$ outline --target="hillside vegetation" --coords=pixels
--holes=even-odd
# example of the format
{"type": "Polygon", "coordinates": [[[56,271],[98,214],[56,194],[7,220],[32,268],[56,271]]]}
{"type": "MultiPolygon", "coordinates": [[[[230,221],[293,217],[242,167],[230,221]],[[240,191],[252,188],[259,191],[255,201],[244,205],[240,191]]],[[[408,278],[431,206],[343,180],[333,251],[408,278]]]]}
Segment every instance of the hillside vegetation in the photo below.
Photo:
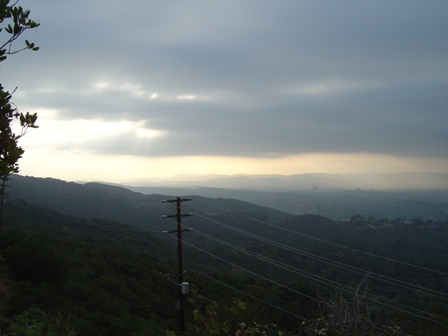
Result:
{"type": "MultiPolygon", "coordinates": [[[[279,335],[279,331],[287,331],[297,335],[331,334],[338,335],[384,334],[443,335],[447,334],[448,300],[448,262],[447,258],[448,222],[416,218],[376,218],[355,214],[345,221],[334,221],[319,215],[293,215],[232,199],[216,199],[194,196],[192,201],[183,203],[183,212],[191,212],[194,216],[183,218],[183,224],[194,229],[183,234],[185,279],[190,283],[192,290],[186,298],[187,334],[192,335],[240,335],[237,333],[279,335]]],[[[5,225],[0,237],[1,268],[2,278],[0,288],[2,316],[0,330],[11,335],[31,335],[30,326],[56,335],[170,335],[178,330],[178,295],[175,235],[161,233],[175,228],[175,221],[160,218],[162,214],[174,214],[176,210],[172,204],[161,203],[162,199],[173,198],[168,195],[144,195],[121,188],[94,183],[82,185],[50,179],[18,178],[5,203],[5,225]]]]}

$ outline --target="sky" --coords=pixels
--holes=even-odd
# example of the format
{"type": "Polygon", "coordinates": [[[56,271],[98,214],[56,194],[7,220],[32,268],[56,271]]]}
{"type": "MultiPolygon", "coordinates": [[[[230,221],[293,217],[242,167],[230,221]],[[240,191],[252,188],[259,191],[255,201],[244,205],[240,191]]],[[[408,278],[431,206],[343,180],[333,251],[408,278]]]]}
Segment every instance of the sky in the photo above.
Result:
{"type": "Polygon", "coordinates": [[[448,174],[448,1],[273,1],[209,1],[67,0],[20,0],[19,5],[32,11],[30,17],[41,24],[40,28],[25,32],[24,37],[40,47],[38,52],[27,51],[11,56],[0,66],[0,81],[10,91],[17,87],[12,100],[21,112],[38,112],[38,128],[28,133],[21,141],[25,154],[20,163],[20,174],[69,180],[122,182],[169,177],[179,175],[226,174],[387,173],[420,171],[448,174]]]}

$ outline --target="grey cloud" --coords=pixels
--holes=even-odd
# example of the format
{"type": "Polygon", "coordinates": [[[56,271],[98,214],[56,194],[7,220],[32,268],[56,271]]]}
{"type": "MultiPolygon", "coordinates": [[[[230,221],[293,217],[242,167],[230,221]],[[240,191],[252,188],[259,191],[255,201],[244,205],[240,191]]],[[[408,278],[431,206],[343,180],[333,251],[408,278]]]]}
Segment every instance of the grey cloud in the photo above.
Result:
{"type": "Polygon", "coordinates": [[[2,68],[2,77],[25,93],[14,100],[19,105],[51,108],[61,110],[60,118],[68,120],[82,118],[92,119],[145,121],[148,128],[167,130],[167,137],[143,141],[134,134],[122,134],[108,141],[79,145],[99,152],[142,155],[225,155],[262,156],[314,152],[372,152],[405,155],[446,157],[448,136],[444,128],[447,124],[448,60],[447,19],[448,3],[400,1],[394,3],[379,1],[364,3],[275,1],[259,2],[172,2],[168,3],[131,1],[125,5],[118,1],[72,2],[63,5],[48,1],[35,2],[23,1],[43,24],[32,37],[43,48],[36,54],[19,54],[2,68]],[[114,88],[94,91],[91,85],[101,80],[113,83],[139,85],[144,94],[114,88]],[[303,88],[321,85],[334,82],[335,92],[307,92],[303,88]],[[210,97],[201,101],[180,101],[173,98],[182,94],[210,97]],[[158,99],[148,99],[151,93],[159,93],[158,99]],[[41,88],[57,88],[54,92],[44,92],[41,88]]]}
{"type": "Polygon", "coordinates": [[[356,152],[361,151],[383,152],[397,154],[427,155],[444,156],[446,152],[446,126],[448,117],[444,110],[447,103],[444,93],[448,90],[447,84],[433,84],[422,87],[392,87],[304,100],[284,100],[273,105],[242,109],[225,103],[184,101],[161,101],[132,96],[131,92],[115,90],[86,95],[77,102],[79,95],[68,92],[60,96],[53,94],[40,94],[42,102],[47,106],[55,108],[62,106],[64,117],[79,118],[127,119],[135,121],[144,120],[148,128],[169,131],[168,137],[149,141],[151,145],[144,148],[144,142],[135,140],[132,135],[122,136],[108,143],[88,144],[100,151],[146,155],[230,155],[263,156],[273,153],[290,154],[314,151],[356,152]],[[136,141],[142,146],[133,146],[136,141]]]}

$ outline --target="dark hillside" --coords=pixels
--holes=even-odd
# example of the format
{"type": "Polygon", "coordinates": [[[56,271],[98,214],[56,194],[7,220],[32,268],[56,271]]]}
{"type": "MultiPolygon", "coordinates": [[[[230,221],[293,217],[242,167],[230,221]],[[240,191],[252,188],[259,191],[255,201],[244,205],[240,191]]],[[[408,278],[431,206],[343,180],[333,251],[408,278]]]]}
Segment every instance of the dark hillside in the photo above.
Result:
{"type": "MultiPolygon", "coordinates": [[[[195,230],[183,233],[184,253],[184,270],[189,271],[188,279],[214,300],[229,302],[233,295],[253,303],[254,298],[262,298],[271,304],[313,318],[317,315],[316,303],[312,303],[319,293],[353,293],[361,282],[367,278],[370,295],[384,299],[389,308],[412,319],[417,317],[409,313],[418,309],[418,323],[434,316],[444,316],[448,300],[447,263],[448,222],[405,218],[378,218],[353,215],[347,221],[335,221],[319,215],[292,216],[275,210],[232,199],[216,199],[194,196],[193,200],[182,204],[183,213],[193,212],[195,216],[183,218],[182,224],[195,230]],[[201,275],[227,281],[223,286],[200,280],[201,275]],[[253,296],[232,293],[234,286],[253,296]],[[300,294],[296,293],[292,288],[300,288],[300,294]]],[[[97,334],[126,335],[129,331],[124,325],[135,323],[144,330],[144,325],[154,323],[165,328],[173,313],[154,308],[149,316],[133,301],[152,307],[151,303],[135,297],[148,295],[142,287],[149,288],[163,278],[175,288],[160,286],[160,293],[170,302],[175,301],[176,266],[167,262],[176,260],[177,237],[161,231],[175,229],[176,221],[161,218],[161,214],[175,214],[174,204],[165,204],[160,201],[173,196],[137,194],[122,188],[94,183],[79,185],[56,180],[18,177],[5,200],[5,223],[0,248],[4,262],[0,266],[5,279],[12,278],[13,284],[2,283],[1,295],[13,295],[6,308],[7,319],[22,313],[25,307],[43,308],[52,317],[56,312],[73,313],[78,330],[87,330],[98,323],[97,334]],[[148,266],[149,273],[140,265],[146,257],[158,266],[148,266]],[[73,307],[66,302],[72,302],[83,309],[73,307]],[[76,216],[69,215],[74,208],[76,216]],[[41,298],[51,298],[51,303],[41,298]]],[[[295,330],[301,322],[278,312],[275,316],[287,330],[295,330]]],[[[274,315],[259,301],[257,311],[269,322],[274,315]]]]}
{"type": "Polygon", "coordinates": [[[123,249],[147,253],[162,259],[172,259],[175,254],[175,246],[168,245],[160,239],[162,236],[161,231],[151,232],[146,231],[115,221],[100,219],[88,219],[69,216],[60,213],[52,209],[41,206],[30,204],[22,200],[14,199],[6,199],[4,207],[4,229],[9,230],[19,229],[27,232],[44,234],[59,239],[66,239],[98,246],[106,246],[117,249],[123,249]]]}
{"type": "MultiPolygon", "coordinates": [[[[96,218],[119,221],[128,224],[147,229],[167,227],[167,221],[161,219],[161,215],[175,213],[175,207],[171,204],[161,204],[162,200],[176,197],[172,196],[154,194],[146,195],[136,192],[132,192],[124,188],[96,183],[80,184],[53,179],[26,177],[16,175],[9,181],[8,198],[16,198],[24,200],[30,203],[47,207],[68,215],[89,218],[96,218]]],[[[192,196],[199,202],[188,202],[189,211],[198,211],[205,213],[221,214],[230,211],[239,213],[243,212],[250,216],[256,214],[272,221],[280,221],[291,215],[279,211],[249,203],[230,199],[208,199],[203,197],[187,195],[175,195],[179,196],[192,196]]]]}

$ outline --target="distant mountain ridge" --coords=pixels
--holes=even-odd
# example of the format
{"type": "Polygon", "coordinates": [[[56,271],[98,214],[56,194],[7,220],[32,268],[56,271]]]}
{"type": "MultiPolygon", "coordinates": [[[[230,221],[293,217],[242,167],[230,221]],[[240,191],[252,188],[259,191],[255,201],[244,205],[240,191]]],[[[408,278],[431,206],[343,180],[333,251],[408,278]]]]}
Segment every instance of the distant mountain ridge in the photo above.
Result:
{"type": "MultiPolygon", "coordinates": [[[[225,207],[229,204],[229,210],[242,207],[251,213],[270,213],[275,219],[279,215],[319,214],[335,220],[346,219],[355,214],[380,218],[397,217],[448,220],[448,190],[396,191],[379,191],[355,189],[326,190],[317,186],[303,191],[268,191],[239,188],[222,188],[173,186],[169,187],[150,186],[144,187],[123,186],[92,182],[83,184],[48,178],[37,178],[15,175],[8,183],[13,187],[7,190],[12,196],[24,199],[29,202],[49,207],[70,215],[88,218],[101,218],[120,221],[128,224],[141,226],[151,218],[151,222],[161,222],[160,217],[164,211],[169,211],[170,207],[162,207],[160,201],[168,197],[183,196],[193,196],[199,201],[202,197],[206,202],[225,207]]],[[[186,206],[200,209],[208,206],[202,203],[200,207],[194,201],[186,206]]]]}
{"type": "Polygon", "coordinates": [[[448,190],[448,174],[420,172],[405,172],[401,173],[381,174],[337,174],[313,173],[290,175],[246,175],[242,174],[236,175],[221,175],[187,176],[189,175],[176,176],[169,179],[161,179],[145,180],[128,184],[134,186],[171,187],[203,187],[237,189],[245,189],[271,191],[291,191],[308,190],[314,188],[333,190],[338,189],[352,189],[393,190],[448,190]]]}
{"type": "Polygon", "coordinates": [[[162,194],[176,194],[180,195],[191,194],[214,198],[229,198],[236,199],[279,210],[293,215],[304,214],[319,214],[335,220],[347,219],[354,214],[359,214],[381,218],[419,218],[438,220],[448,220],[448,191],[441,190],[401,191],[378,191],[354,189],[334,190],[322,190],[318,188],[302,191],[270,191],[243,189],[210,188],[204,187],[199,188],[151,187],[126,187],[131,190],[147,194],[157,193],[162,194]]]}

